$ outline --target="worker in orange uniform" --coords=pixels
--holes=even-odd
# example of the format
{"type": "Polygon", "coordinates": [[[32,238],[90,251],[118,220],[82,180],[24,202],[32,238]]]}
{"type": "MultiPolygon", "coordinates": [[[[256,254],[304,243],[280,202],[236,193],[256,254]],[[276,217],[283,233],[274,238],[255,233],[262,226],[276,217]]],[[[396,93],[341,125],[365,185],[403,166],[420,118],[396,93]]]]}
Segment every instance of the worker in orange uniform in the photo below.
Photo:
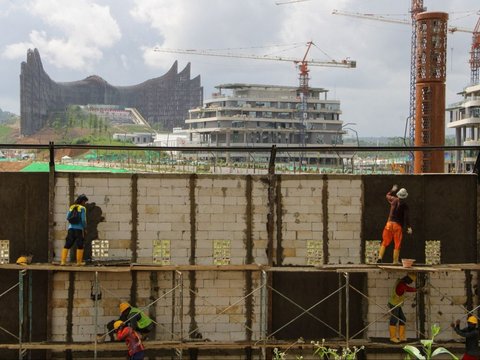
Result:
{"type": "Polygon", "coordinates": [[[402,308],[405,298],[405,294],[408,292],[415,292],[423,289],[419,289],[410,286],[416,279],[416,273],[408,273],[407,275],[397,280],[393,288],[388,304],[390,310],[391,318],[390,316],[389,327],[390,341],[394,343],[406,342],[406,327],[405,329],[406,318],[402,308]],[[398,336],[397,333],[397,324],[398,326],[398,336]]]}
{"type": "Polygon", "coordinates": [[[473,316],[469,316],[467,320],[467,327],[460,329],[460,320],[456,320],[456,322],[451,324],[451,326],[457,334],[465,338],[465,352],[461,360],[480,360],[480,352],[478,344],[479,338],[479,329],[477,328],[478,322],[477,317],[473,316]]]}
{"type": "Polygon", "coordinates": [[[408,235],[414,233],[409,222],[409,208],[405,201],[408,196],[408,191],[404,188],[398,189],[398,185],[393,185],[392,189],[386,194],[386,199],[390,205],[390,209],[388,219],[383,231],[382,238],[382,242],[379,251],[379,255],[377,263],[382,263],[385,251],[392,241],[394,241],[393,261],[394,265],[399,263],[400,250],[403,236],[403,227],[406,226],[408,235]]]}
{"type": "Polygon", "coordinates": [[[139,335],[135,330],[128,326],[121,320],[117,320],[114,324],[114,328],[116,332],[117,340],[121,341],[125,340],[128,350],[128,360],[143,360],[145,355],[144,352],[145,349],[143,345],[139,335]]]}

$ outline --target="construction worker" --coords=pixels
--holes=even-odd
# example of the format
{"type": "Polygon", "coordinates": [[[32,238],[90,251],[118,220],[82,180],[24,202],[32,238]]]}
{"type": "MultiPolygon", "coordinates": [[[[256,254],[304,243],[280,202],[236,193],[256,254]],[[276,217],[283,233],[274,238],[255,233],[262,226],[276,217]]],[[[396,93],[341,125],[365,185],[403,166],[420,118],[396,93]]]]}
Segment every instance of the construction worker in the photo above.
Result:
{"type": "Polygon", "coordinates": [[[145,355],[144,352],[144,346],[139,335],[135,330],[128,326],[121,320],[117,320],[114,324],[114,329],[116,332],[117,339],[120,341],[125,340],[128,350],[128,359],[133,360],[143,360],[145,355]]]}
{"type": "Polygon", "coordinates": [[[478,346],[479,336],[478,321],[477,317],[473,316],[469,316],[467,320],[467,327],[460,329],[460,320],[457,319],[455,323],[451,323],[451,326],[457,334],[465,338],[465,352],[461,360],[480,360],[480,351],[478,346]]]}
{"type": "Polygon", "coordinates": [[[120,315],[120,319],[137,331],[144,337],[156,326],[152,319],[147,316],[141,309],[132,306],[127,302],[123,302],[119,304],[120,315]]]}
{"type": "MultiPolygon", "coordinates": [[[[131,327],[141,335],[143,340],[148,340],[148,333],[154,329],[155,325],[152,319],[147,316],[143,311],[138,308],[132,306],[127,302],[122,302],[119,306],[120,316],[119,320],[131,327]]],[[[108,322],[107,326],[108,332],[111,333],[114,326],[115,320],[108,322]]]]}
{"type": "Polygon", "coordinates": [[[418,290],[422,290],[414,287],[408,286],[416,280],[416,273],[408,273],[407,275],[397,280],[393,288],[388,304],[390,310],[391,318],[390,316],[389,327],[390,341],[394,343],[405,342],[406,340],[406,330],[405,328],[406,318],[402,309],[405,298],[405,292],[415,292],[418,290]],[[398,326],[398,333],[397,330],[397,324],[398,326]]]}
{"type": "Polygon", "coordinates": [[[81,194],[69,208],[67,215],[67,221],[69,222],[66,240],[61,256],[61,261],[60,265],[65,265],[68,255],[69,250],[75,242],[77,248],[76,255],[77,265],[86,265],[83,261],[84,245],[84,232],[87,224],[86,219],[86,210],[85,206],[88,200],[85,194],[81,194]]]}
{"type": "Polygon", "coordinates": [[[382,242],[379,251],[379,255],[377,263],[382,263],[386,248],[394,241],[393,263],[398,264],[399,260],[401,244],[403,236],[403,227],[406,226],[408,235],[414,233],[409,222],[408,206],[405,201],[408,196],[408,191],[404,188],[398,189],[398,185],[393,185],[392,189],[386,194],[386,199],[390,205],[390,209],[388,219],[383,231],[382,238],[382,242]]]}

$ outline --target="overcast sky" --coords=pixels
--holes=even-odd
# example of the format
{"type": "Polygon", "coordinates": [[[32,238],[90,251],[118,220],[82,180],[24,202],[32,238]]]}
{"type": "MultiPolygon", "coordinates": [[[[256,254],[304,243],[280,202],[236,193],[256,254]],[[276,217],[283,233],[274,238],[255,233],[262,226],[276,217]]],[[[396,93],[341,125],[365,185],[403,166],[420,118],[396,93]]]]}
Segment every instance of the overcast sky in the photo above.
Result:
{"type": "MultiPolygon", "coordinates": [[[[343,112],[341,119],[346,123],[356,123],[352,127],[358,131],[359,136],[403,136],[406,118],[409,112],[410,44],[411,26],[331,15],[333,9],[355,12],[380,14],[407,19],[411,0],[310,0],[281,5],[275,3],[289,0],[36,0],[30,1],[0,0],[0,109],[20,114],[19,84],[20,64],[26,60],[27,48],[38,48],[46,71],[54,81],[63,82],[79,80],[95,73],[113,85],[133,85],[164,74],[178,58],[180,71],[187,63],[191,63],[191,76],[201,75],[205,98],[209,98],[216,85],[235,82],[297,86],[298,73],[293,62],[246,60],[153,52],[154,47],[190,49],[228,49],[238,54],[279,55],[302,59],[306,48],[303,44],[311,40],[317,45],[310,52],[309,58],[326,61],[349,58],[357,61],[357,69],[311,67],[310,86],[328,88],[330,98],[340,99],[343,112]],[[292,50],[279,52],[284,47],[268,48],[273,45],[287,45],[300,44],[292,50]]],[[[447,104],[461,100],[457,94],[470,81],[469,56],[472,34],[458,32],[448,37],[447,104]]],[[[424,0],[429,11],[443,11],[449,13],[449,25],[473,29],[479,16],[474,13],[480,8],[479,0],[424,0]]]]}

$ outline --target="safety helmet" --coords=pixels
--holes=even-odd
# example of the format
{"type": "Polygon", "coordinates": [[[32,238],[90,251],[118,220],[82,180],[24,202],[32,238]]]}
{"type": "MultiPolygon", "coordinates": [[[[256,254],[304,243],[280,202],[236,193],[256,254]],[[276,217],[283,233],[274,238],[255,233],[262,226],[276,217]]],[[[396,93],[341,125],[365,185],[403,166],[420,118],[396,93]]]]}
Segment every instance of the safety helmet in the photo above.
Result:
{"type": "Polygon", "coordinates": [[[76,204],[80,204],[83,201],[88,201],[88,199],[86,195],[84,194],[82,194],[78,196],[75,202],[76,204]]]}
{"type": "Polygon", "coordinates": [[[413,282],[416,281],[416,277],[417,277],[415,273],[408,273],[407,275],[413,282]]]}
{"type": "Polygon", "coordinates": [[[468,323],[477,324],[478,324],[478,320],[477,317],[472,315],[473,316],[469,316],[467,320],[468,323]]]}
{"type": "Polygon", "coordinates": [[[120,313],[122,313],[127,309],[131,307],[131,305],[127,302],[122,302],[121,304],[120,302],[119,309],[120,313]]]}
{"type": "Polygon", "coordinates": [[[16,264],[21,265],[26,265],[28,264],[28,260],[26,256],[21,256],[16,260],[16,264]]]}
{"type": "Polygon", "coordinates": [[[405,188],[401,188],[397,193],[398,194],[396,194],[399,199],[406,199],[408,197],[408,193],[406,189],[405,188]]]}
{"type": "Polygon", "coordinates": [[[116,330],[121,326],[123,325],[123,321],[119,320],[118,320],[114,322],[114,329],[116,330]]]}

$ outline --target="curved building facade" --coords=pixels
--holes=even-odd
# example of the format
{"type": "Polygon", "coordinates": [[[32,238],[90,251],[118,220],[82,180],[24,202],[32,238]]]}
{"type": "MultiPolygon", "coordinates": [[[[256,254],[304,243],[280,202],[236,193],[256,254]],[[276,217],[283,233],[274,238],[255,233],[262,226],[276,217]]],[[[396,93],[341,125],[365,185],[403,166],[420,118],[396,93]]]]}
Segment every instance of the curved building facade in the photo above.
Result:
{"type": "Polygon", "coordinates": [[[161,124],[163,128],[171,130],[175,127],[183,126],[188,115],[188,110],[202,105],[203,99],[203,91],[200,76],[190,79],[190,63],[179,73],[177,62],[162,76],[131,86],[113,86],[99,76],[90,76],[82,80],[70,82],[54,82],[44,70],[38,50],[29,49],[27,53],[27,61],[21,64],[20,84],[21,110],[21,135],[30,135],[45,127],[50,111],[63,111],[69,105],[105,104],[136,108],[150,125],[161,124]]]}

